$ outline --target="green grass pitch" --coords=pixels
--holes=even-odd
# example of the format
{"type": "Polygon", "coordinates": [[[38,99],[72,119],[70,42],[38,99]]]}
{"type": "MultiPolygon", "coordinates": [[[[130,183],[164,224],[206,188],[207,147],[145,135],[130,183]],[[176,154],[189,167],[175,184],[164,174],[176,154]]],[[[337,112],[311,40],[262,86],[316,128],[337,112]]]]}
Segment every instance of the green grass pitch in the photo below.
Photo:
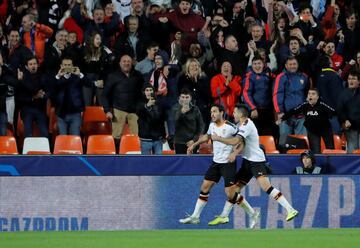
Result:
{"type": "Polygon", "coordinates": [[[0,247],[5,248],[96,248],[191,248],[228,248],[232,247],[245,248],[307,248],[311,247],[322,248],[336,248],[340,247],[351,248],[356,248],[360,247],[360,229],[352,229],[282,229],[260,230],[166,230],[140,231],[99,231],[77,232],[29,232],[7,233],[0,233],[0,247]]]}

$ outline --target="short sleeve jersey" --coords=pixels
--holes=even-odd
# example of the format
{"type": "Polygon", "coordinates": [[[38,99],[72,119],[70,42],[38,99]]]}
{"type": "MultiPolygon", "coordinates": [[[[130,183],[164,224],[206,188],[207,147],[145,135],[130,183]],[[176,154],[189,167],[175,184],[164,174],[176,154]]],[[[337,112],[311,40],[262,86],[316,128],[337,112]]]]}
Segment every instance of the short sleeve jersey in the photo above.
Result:
{"type": "MultiPolygon", "coordinates": [[[[207,132],[208,135],[211,135],[215,134],[223,138],[230,138],[234,137],[238,133],[238,129],[237,126],[227,121],[225,121],[225,123],[220,126],[217,126],[214,122],[210,123],[209,128],[207,132]]],[[[216,163],[226,163],[230,162],[228,160],[229,156],[233,150],[233,146],[232,145],[228,145],[218,141],[213,141],[213,161],[216,163]]]]}
{"type": "Polygon", "coordinates": [[[255,125],[252,120],[248,119],[242,124],[238,123],[238,135],[242,136],[244,138],[245,146],[242,153],[242,157],[250,161],[255,162],[261,162],[266,161],[266,159],[263,151],[260,147],[259,144],[259,137],[257,129],[255,125]]]}

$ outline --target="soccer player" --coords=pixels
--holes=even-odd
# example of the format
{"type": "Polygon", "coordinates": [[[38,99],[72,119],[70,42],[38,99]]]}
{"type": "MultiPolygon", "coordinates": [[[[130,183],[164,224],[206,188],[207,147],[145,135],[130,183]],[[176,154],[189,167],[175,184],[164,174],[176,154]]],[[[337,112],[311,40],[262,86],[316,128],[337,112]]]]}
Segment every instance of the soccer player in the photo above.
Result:
{"type": "MultiPolygon", "coordinates": [[[[183,224],[196,224],[200,223],[200,215],[208,200],[210,190],[220,179],[223,175],[225,184],[225,191],[229,200],[227,202],[224,215],[228,215],[234,203],[234,190],[236,170],[236,164],[234,160],[229,163],[229,157],[233,150],[233,145],[229,145],[218,141],[213,141],[213,148],[214,154],[212,163],[207,171],[201,187],[201,191],[194,210],[192,214],[184,219],[180,219],[179,222],[183,224]]],[[[194,148],[200,144],[208,141],[212,135],[217,135],[218,137],[222,137],[226,139],[233,137],[238,133],[237,127],[233,124],[224,120],[223,116],[224,114],[224,108],[220,105],[213,105],[211,108],[211,118],[212,122],[209,126],[208,132],[204,135],[195,143],[188,147],[187,153],[191,154],[194,148]]],[[[236,194],[236,199],[240,202],[240,206],[252,217],[251,213],[254,213],[254,211],[247,201],[240,194],[236,194]]],[[[229,218],[221,218],[221,224],[229,223],[229,218]]],[[[208,225],[212,225],[211,221],[208,225]]]]}
{"type": "MultiPolygon", "coordinates": [[[[242,104],[236,104],[234,111],[234,118],[237,123],[239,131],[237,136],[229,138],[221,137],[214,133],[211,137],[214,142],[217,141],[229,145],[233,145],[236,147],[229,157],[229,162],[232,162],[236,160],[236,154],[242,153],[243,162],[241,167],[236,174],[236,179],[240,190],[250,181],[253,176],[256,178],[257,182],[262,189],[264,191],[278,202],[282,206],[287,210],[287,216],[286,220],[289,221],[298,215],[298,211],[292,207],[280,191],[272,186],[268,178],[268,172],[265,155],[259,144],[259,136],[256,128],[253,122],[249,117],[249,111],[246,105],[242,104]]],[[[235,202],[243,197],[243,196],[236,192],[232,202],[235,202]]],[[[228,218],[225,214],[222,218],[228,218]]],[[[225,207],[228,203],[226,201],[225,207]]]]}

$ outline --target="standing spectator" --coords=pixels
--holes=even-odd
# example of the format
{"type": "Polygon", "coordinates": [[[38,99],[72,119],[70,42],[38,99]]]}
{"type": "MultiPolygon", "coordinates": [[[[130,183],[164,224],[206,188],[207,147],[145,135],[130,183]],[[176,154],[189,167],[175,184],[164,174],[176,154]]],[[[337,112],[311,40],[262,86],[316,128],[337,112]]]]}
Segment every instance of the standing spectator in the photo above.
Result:
{"type": "Polygon", "coordinates": [[[53,78],[56,74],[61,62],[61,58],[67,46],[68,38],[68,32],[65,30],[58,30],[55,35],[55,41],[51,44],[48,43],[45,48],[45,58],[44,58],[46,62],[44,65],[45,71],[49,78],[53,78]]]}
{"type": "Polygon", "coordinates": [[[133,58],[133,60],[138,62],[144,59],[146,52],[146,44],[149,40],[149,37],[146,37],[143,32],[139,30],[139,18],[136,16],[128,16],[125,21],[125,32],[122,33],[115,42],[114,52],[118,61],[122,55],[127,54],[133,58]]]}
{"type": "MultiPolygon", "coordinates": [[[[307,76],[303,73],[298,71],[299,66],[297,60],[293,57],[289,57],[286,62],[284,71],[277,76],[275,82],[273,90],[273,102],[275,110],[277,114],[277,119],[280,119],[283,115],[285,113],[294,108],[305,101],[306,97],[306,91],[310,88],[310,84],[307,76]]],[[[306,135],[306,128],[304,127],[304,123],[305,119],[303,114],[300,114],[291,116],[287,121],[280,123],[280,130],[279,145],[282,146],[285,144],[286,140],[288,134],[299,134],[306,135]]]]}
{"type": "Polygon", "coordinates": [[[152,24],[150,20],[147,16],[145,12],[146,8],[145,10],[144,1],[142,0],[132,0],[131,3],[131,14],[125,17],[124,19],[124,23],[127,23],[129,18],[132,16],[136,16],[138,18],[139,24],[139,31],[144,34],[148,37],[152,34],[152,24]]]}
{"type": "Polygon", "coordinates": [[[185,87],[181,92],[179,98],[179,102],[173,106],[173,110],[175,122],[175,130],[174,145],[176,154],[186,154],[188,148],[198,140],[204,129],[204,124],[201,115],[200,111],[197,106],[192,103],[192,98],[191,91],[185,87]]]}
{"type": "Polygon", "coordinates": [[[151,84],[145,83],[143,90],[143,100],[138,103],[137,110],[138,120],[139,134],[141,149],[141,154],[146,155],[154,154],[158,155],[162,155],[162,149],[163,141],[166,135],[165,132],[164,118],[162,110],[157,101],[154,89],[151,84]]]}
{"type": "Polygon", "coordinates": [[[84,62],[84,58],[83,47],[78,41],[77,37],[77,33],[73,31],[72,31],[68,33],[68,44],[64,54],[64,56],[69,57],[71,57],[73,61],[73,65],[78,67],[83,68],[84,62]]]}
{"type": "Polygon", "coordinates": [[[328,41],[327,43],[321,42],[319,43],[318,47],[323,47],[323,50],[325,54],[331,58],[332,62],[332,67],[335,71],[339,71],[342,68],[343,60],[344,62],[343,57],[336,52],[335,42],[333,41],[328,41]]]}
{"type": "Polygon", "coordinates": [[[300,29],[294,29],[290,32],[295,36],[291,36],[289,39],[288,45],[288,49],[284,49],[280,54],[279,63],[282,70],[283,68],[286,60],[289,56],[293,56],[297,59],[299,66],[299,71],[309,74],[311,70],[312,54],[314,53],[315,47],[311,44],[308,43],[302,35],[300,29]]]}
{"type": "Polygon", "coordinates": [[[345,130],[345,134],[347,142],[347,152],[351,153],[355,150],[360,148],[360,108],[357,106],[360,106],[360,92],[359,88],[360,80],[360,73],[357,71],[350,71],[347,81],[348,85],[348,88],[344,89],[339,96],[337,111],[338,117],[343,129],[345,130]]]}
{"type": "Polygon", "coordinates": [[[227,27],[228,25],[224,19],[220,24],[220,26],[215,29],[210,36],[211,46],[213,50],[215,58],[219,66],[225,61],[229,61],[233,69],[232,70],[234,75],[242,75],[246,64],[245,59],[244,53],[244,49],[239,50],[239,45],[237,39],[231,34],[226,36],[224,40],[224,47],[221,47],[217,41],[217,36],[220,31],[222,27],[227,27]]]}
{"type": "Polygon", "coordinates": [[[197,33],[201,30],[204,25],[205,21],[203,17],[194,13],[191,9],[191,6],[193,2],[192,0],[180,0],[178,7],[174,11],[165,13],[154,16],[159,22],[167,26],[170,25],[173,27],[172,31],[172,37],[175,33],[174,32],[179,31],[184,34],[184,38],[182,40],[182,47],[186,50],[189,48],[190,44],[197,40],[197,33]]]}
{"type": "MultiPolygon", "coordinates": [[[[335,110],[338,104],[339,97],[338,99],[339,92],[342,92],[344,87],[342,79],[338,75],[331,67],[332,61],[328,56],[322,56],[319,62],[319,66],[322,68],[320,73],[318,75],[316,84],[320,95],[323,102],[331,107],[335,110]]],[[[336,114],[334,114],[330,121],[332,129],[335,134],[341,134],[341,129],[336,114]]]]}
{"type": "Polygon", "coordinates": [[[81,0],[77,0],[77,2],[74,6],[71,11],[71,16],[82,29],[84,32],[84,38],[86,41],[90,35],[95,32],[99,33],[105,45],[109,46],[110,42],[109,39],[119,28],[119,14],[113,10],[113,14],[109,23],[104,22],[105,18],[105,14],[104,9],[96,6],[93,10],[93,18],[91,19],[84,15],[81,11],[81,0]]]}
{"type": "Polygon", "coordinates": [[[324,35],[321,28],[320,24],[312,14],[312,12],[313,8],[309,5],[306,2],[305,4],[301,4],[299,8],[299,16],[295,21],[294,27],[300,28],[302,32],[305,39],[308,40],[309,36],[314,36],[314,39],[316,42],[323,39],[324,35]]]}
{"type": "Polygon", "coordinates": [[[257,128],[260,135],[274,135],[274,119],[272,100],[271,102],[272,94],[272,79],[269,74],[265,71],[265,67],[263,59],[259,56],[255,56],[252,61],[252,65],[247,73],[243,83],[243,93],[244,101],[251,111],[250,116],[257,128]]]}
{"type": "Polygon", "coordinates": [[[331,2],[328,6],[326,10],[325,14],[321,22],[321,27],[325,34],[325,40],[332,39],[334,39],[338,29],[342,28],[341,27],[339,23],[340,9],[335,0],[331,0],[331,2]]]}
{"type": "Polygon", "coordinates": [[[303,114],[305,117],[304,127],[305,126],[307,131],[307,135],[311,151],[316,154],[321,153],[321,138],[323,138],[325,145],[327,149],[334,149],[333,134],[329,120],[334,113],[335,115],[335,110],[323,102],[319,100],[319,91],[315,88],[308,90],[307,101],[296,107],[288,112],[282,116],[282,120],[286,120],[294,115],[303,114]]]}
{"type": "Polygon", "coordinates": [[[16,78],[12,75],[13,73],[9,67],[5,65],[4,64],[2,56],[0,52],[0,136],[6,135],[8,119],[7,108],[7,99],[9,87],[9,85],[14,86],[15,86],[16,82],[16,78]]]}
{"type": "Polygon", "coordinates": [[[84,66],[83,71],[87,81],[94,82],[88,85],[90,86],[84,86],[83,89],[85,104],[87,106],[93,105],[94,99],[94,94],[96,97],[96,102],[102,106],[101,98],[104,82],[105,77],[111,69],[112,61],[112,54],[110,50],[102,44],[102,39],[99,33],[93,33],[89,38],[86,44],[84,51],[84,66]]]}
{"type": "Polygon", "coordinates": [[[47,40],[52,36],[53,30],[49,27],[45,25],[35,22],[33,16],[27,13],[22,19],[22,23],[21,36],[26,47],[28,47],[36,57],[41,66],[44,60],[45,48],[45,44],[47,40]]]}
{"type": "Polygon", "coordinates": [[[210,123],[209,115],[211,98],[210,83],[208,77],[202,72],[200,64],[198,60],[192,58],[187,60],[186,64],[182,73],[178,79],[178,88],[179,94],[184,88],[188,88],[192,93],[192,97],[195,104],[199,109],[206,126],[210,123]]]}
{"type": "MultiPolygon", "coordinates": [[[[264,36],[264,31],[262,25],[258,24],[259,23],[254,23],[251,27],[251,36],[249,42],[248,40],[248,45],[251,47],[253,51],[255,51],[259,48],[263,48],[264,49],[268,52],[271,45],[266,39],[264,36]]],[[[250,50],[249,52],[248,50],[248,56],[249,54],[250,50]]]]}
{"type": "MultiPolygon", "coordinates": [[[[20,35],[19,31],[15,29],[11,29],[8,38],[8,46],[6,52],[7,57],[5,62],[7,63],[11,70],[13,75],[17,74],[17,70],[20,69],[22,70],[24,67],[26,59],[32,56],[31,50],[25,46],[20,42],[20,35]]],[[[7,92],[6,105],[8,116],[8,122],[12,124],[16,121],[17,115],[17,111],[15,114],[15,106],[14,87],[9,85],[7,92]]]]}
{"type": "Polygon", "coordinates": [[[20,42],[20,35],[19,31],[15,29],[11,29],[8,35],[8,48],[6,54],[7,52],[7,60],[6,62],[8,63],[12,70],[17,71],[17,69],[22,68],[24,65],[26,58],[28,58],[33,55],[32,54],[31,50],[25,46],[20,42]]]}
{"type": "Polygon", "coordinates": [[[20,114],[24,124],[24,133],[25,137],[31,137],[33,128],[33,121],[36,121],[40,131],[40,135],[43,137],[48,137],[48,129],[46,112],[47,96],[47,85],[38,69],[39,65],[37,59],[34,57],[29,57],[26,62],[25,69],[23,72],[18,69],[18,78],[19,82],[16,91],[16,99],[19,104],[20,114]]]}
{"type": "Polygon", "coordinates": [[[350,9],[345,12],[346,22],[346,26],[344,27],[343,28],[342,32],[344,36],[344,41],[343,56],[345,61],[348,61],[352,59],[354,52],[360,49],[360,28],[358,22],[358,15],[355,10],[350,8],[350,9]]]}
{"type": "Polygon", "coordinates": [[[135,69],[140,72],[143,76],[145,82],[149,82],[150,76],[151,76],[151,72],[155,69],[155,55],[158,53],[159,49],[159,45],[156,43],[152,43],[147,46],[147,56],[141,61],[136,64],[135,69]]]}
{"type": "Polygon", "coordinates": [[[138,134],[138,117],[136,113],[137,100],[141,98],[141,91],[143,84],[143,79],[140,73],[133,69],[133,61],[131,57],[127,55],[123,55],[120,60],[119,64],[120,68],[116,71],[108,75],[103,93],[103,104],[104,110],[107,116],[112,122],[112,134],[114,138],[119,140],[122,135],[124,126],[127,121],[131,134],[138,134]],[[109,111],[112,106],[113,110],[113,113],[109,111]]]}
{"type": "Polygon", "coordinates": [[[349,71],[353,69],[354,70],[359,70],[360,72],[360,50],[358,50],[355,54],[354,58],[349,61],[344,67],[342,71],[341,76],[342,79],[347,78],[349,71]]]}
{"type": "Polygon", "coordinates": [[[221,72],[217,75],[212,78],[210,83],[211,87],[211,94],[215,103],[223,106],[225,110],[225,114],[231,119],[233,118],[233,111],[236,103],[240,102],[239,101],[242,89],[241,88],[241,77],[237,75],[233,75],[232,66],[229,61],[224,61],[221,66],[221,72]]]}
{"type": "Polygon", "coordinates": [[[55,111],[57,116],[59,132],[60,135],[80,135],[81,118],[81,114],[84,110],[84,103],[82,91],[82,86],[85,81],[84,76],[80,71],[79,67],[74,67],[73,64],[72,58],[68,57],[64,57],[61,61],[60,69],[55,77],[56,78],[54,88],[54,95],[55,103],[54,101],[55,111]]]}

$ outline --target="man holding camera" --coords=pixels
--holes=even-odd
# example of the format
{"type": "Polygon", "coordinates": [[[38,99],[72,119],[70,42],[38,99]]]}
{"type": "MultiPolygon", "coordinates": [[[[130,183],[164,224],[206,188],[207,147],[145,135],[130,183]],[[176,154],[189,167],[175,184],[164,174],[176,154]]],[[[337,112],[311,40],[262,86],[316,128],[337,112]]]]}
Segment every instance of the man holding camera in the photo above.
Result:
{"type": "Polygon", "coordinates": [[[151,84],[145,84],[143,88],[143,100],[139,103],[137,108],[138,122],[139,134],[141,149],[141,154],[146,155],[154,154],[158,155],[162,155],[162,141],[166,135],[165,131],[164,116],[154,94],[155,90],[151,84]]]}
{"type": "Polygon", "coordinates": [[[54,94],[53,98],[55,107],[56,114],[58,121],[59,135],[80,135],[81,117],[81,112],[84,111],[84,103],[82,91],[82,87],[86,80],[84,80],[84,75],[80,71],[79,67],[74,67],[72,58],[68,57],[64,57],[61,61],[60,68],[55,78],[53,90],[54,94]]]}
{"type": "Polygon", "coordinates": [[[178,103],[174,105],[173,110],[175,122],[175,132],[174,145],[176,154],[186,154],[188,148],[198,140],[204,129],[204,124],[201,113],[198,107],[192,104],[192,98],[191,91],[187,88],[183,88],[180,94],[178,103]]]}

